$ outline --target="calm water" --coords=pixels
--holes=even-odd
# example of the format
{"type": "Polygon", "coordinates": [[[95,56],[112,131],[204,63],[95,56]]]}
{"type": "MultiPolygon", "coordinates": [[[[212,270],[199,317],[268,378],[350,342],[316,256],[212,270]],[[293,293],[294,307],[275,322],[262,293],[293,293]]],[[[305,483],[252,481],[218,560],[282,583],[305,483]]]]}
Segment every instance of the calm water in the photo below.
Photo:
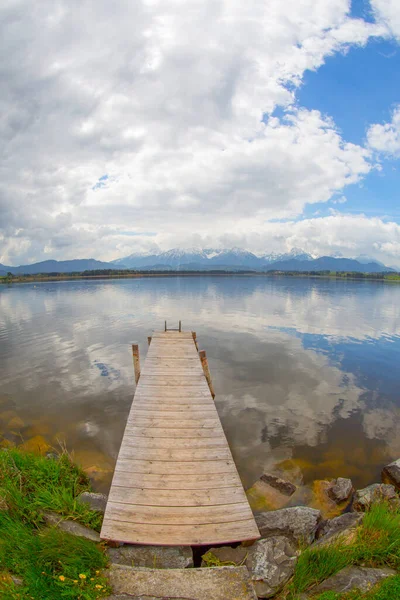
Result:
{"type": "Polygon", "coordinates": [[[23,284],[0,287],[0,435],[17,444],[41,436],[52,446],[63,441],[94,477],[98,489],[106,489],[109,484],[131,402],[134,386],[130,341],[139,340],[142,361],[147,352],[147,337],[153,328],[162,329],[165,317],[173,327],[181,318],[185,329],[196,330],[200,347],[206,349],[215,386],[217,407],[245,486],[251,485],[263,472],[279,465],[296,470],[306,483],[323,477],[350,476],[358,486],[377,480],[381,468],[388,460],[400,457],[400,285],[371,282],[351,282],[282,278],[205,276],[23,284]]]}

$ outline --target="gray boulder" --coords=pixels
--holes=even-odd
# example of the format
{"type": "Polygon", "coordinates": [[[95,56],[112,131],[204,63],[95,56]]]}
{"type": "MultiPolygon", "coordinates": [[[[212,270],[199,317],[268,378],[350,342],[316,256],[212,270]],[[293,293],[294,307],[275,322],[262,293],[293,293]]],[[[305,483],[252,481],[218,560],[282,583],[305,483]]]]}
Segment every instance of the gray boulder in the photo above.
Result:
{"type": "Polygon", "coordinates": [[[395,486],[400,491],[400,459],[399,459],[385,466],[382,472],[382,481],[387,484],[391,484],[395,486]]]}
{"type": "Polygon", "coordinates": [[[159,600],[172,600],[177,598],[184,600],[257,600],[256,594],[246,567],[195,568],[185,569],[160,569],[134,568],[122,565],[112,565],[104,574],[108,577],[110,585],[115,595],[126,595],[137,600],[142,598],[148,600],[155,598],[159,600]]]}
{"type": "Polygon", "coordinates": [[[351,495],[354,490],[351,479],[343,478],[339,477],[334,481],[332,486],[328,490],[328,495],[335,503],[340,504],[345,501],[349,499],[351,495]]]}
{"type": "Polygon", "coordinates": [[[274,511],[264,512],[254,516],[262,538],[266,538],[270,537],[283,535],[298,544],[304,544],[309,545],[314,541],[316,532],[321,519],[321,514],[319,510],[306,507],[292,507],[274,511]]]}
{"type": "Polygon", "coordinates": [[[106,494],[97,493],[83,492],[78,496],[77,501],[82,504],[86,504],[93,510],[104,513],[106,508],[108,498],[106,494]]]}
{"type": "Polygon", "coordinates": [[[71,520],[66,520],[60,515],[56,513],[48,511],[42,514],[45,521],[48,525],[54,526],[72,535],[85,538],[95,542],[100,542],[100,537],[99,533],[76,522],[71,520]]]}
{"type": "Polygon", "coordinates": [[[391,504],[399,505],[399,499],[396,493],[394,486],[389,484],[373,484],[355,492],[353,507],[355,511],[366,511],[374,502],[387,501],[391,504]]]}
{"type": "Polygon", "coordinates": [[[342,593],[349,592],[356,589],[362,592],[367,592],[375,585],[382,580],[390,576],[396,575],[396,571],[388,568],[383,568],[379,569],[358,567],[351,566],[343,569],[334,575],[330,577],[317,586],[312,589],[313,596],[320,593],[330,591],[337,593],[342,593]]]}
{"type": "Polygon", "coordinates": [[[364,513],[353,512],[351,513],[347,513],[326,521],[321,524],[317,532],[316,536],[318,539],[312,546],[319,546],[326,545],[340,539],[345,541],[346,539],[350,538],[355,530],[362,522],[364,518],[364,513]]]}
{"type": "Polygon", "coordinates": [[[171,547],[159,546],[124,545],[118,548],[108,548],[107,553],[112,564],[126,565],[133,567],[142,567],[162,569],[168,569],[193,567],[193,553],[191,547],[181,546],[171,547]]]}
{"type": "Polygon", "coordinates": [[[252,546],[246,563],[251,575],[253,584],[258,598],[268,598],[272,597],[278,593],[289,579],[292,577],[297,559],[297,551],[294,545],[287,537],[280,536],[263,539],[258,541],[252,546]]]}

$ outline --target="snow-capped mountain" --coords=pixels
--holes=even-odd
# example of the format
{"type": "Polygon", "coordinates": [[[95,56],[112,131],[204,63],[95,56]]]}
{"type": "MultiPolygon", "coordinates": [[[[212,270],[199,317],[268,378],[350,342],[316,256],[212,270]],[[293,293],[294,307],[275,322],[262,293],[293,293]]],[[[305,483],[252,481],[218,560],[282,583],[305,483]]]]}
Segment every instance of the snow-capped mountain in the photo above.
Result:
{"type": "Polygon", "coordinates": [[[163,252],[148,254],[133,254],[113,262],[132,269],[169,270],[226,270],[230,271],[247,270],[258,271],[279,270],[311,271],[316,270],[348,270],[370,272],[376,272],[388,269],[383,265],[371,260],[359,261],[342,257],[315,257],[300,248],[292,248],[288,253],[266,253],[258,256],[248,251],[236,247],[228,249],[219,249],[207,248],[173,249],[163,252]]]}
{"type": "Polygon", "coordinates": [[[313,256],[298,248],[293,248],[289,253],[271,253],[258,256],[253,253],[237,247],[227,249],[200,248],[180,249],[176,248],[164,252],[154,253],[134,253],[128,256],[112,261],[117,265],[123,265],[130,268],[161,267],[162,266],[176,269],[184,267],[189,268],[195,268],[208,266],[209,268],[220,267],[238,267],[254,269],[260,269],[275,262],[285,260],[313,260],[313,256]]]}
{"type": "Polygon", "coordinates": [[[285,253],[275,253],[275,252],[263,255],[262,258],[267,264],[270,264],[278,261],[295,259],[293,260],[312,260],[317,257],[315,257],[310,254],[299,248],[293,247],[289,252],[285,253]]]}

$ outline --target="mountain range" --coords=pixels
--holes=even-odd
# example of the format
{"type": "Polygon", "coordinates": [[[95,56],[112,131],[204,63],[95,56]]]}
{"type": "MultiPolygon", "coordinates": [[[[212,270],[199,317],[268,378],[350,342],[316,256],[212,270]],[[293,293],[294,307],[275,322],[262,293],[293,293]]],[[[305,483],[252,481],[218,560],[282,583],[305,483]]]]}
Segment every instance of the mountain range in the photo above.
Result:
{"type": "Polygon", "coordinates": [[[6,275],[8,271],[16,275],[20,274],[57,273],[82,272],[88,270],[119,269],[152,270],[177,270],[181,271],[198,270],[202,271],[217,270],[237,271],[241,270],[264,271],[274,270],[285,271],[318,271],[322,270],[339,271],[378,272],[395,270],[375,260],[363,255],[355,259],[338,256],[329,256],[315,257],[298,248],[293,248],[290,252],[282,254],[274,253],[266,253],[258,256],[248,251],[238,248],[224,249],[218,250],[209,248],[205,249],[191,248],[193,249],[172,249],[164,252],[154,253],[135,253],[111,262],[98,261],[94,259],[84,259],[60,261],[51,260],[15,267],[0,264],[0,275],[6,275]]]}

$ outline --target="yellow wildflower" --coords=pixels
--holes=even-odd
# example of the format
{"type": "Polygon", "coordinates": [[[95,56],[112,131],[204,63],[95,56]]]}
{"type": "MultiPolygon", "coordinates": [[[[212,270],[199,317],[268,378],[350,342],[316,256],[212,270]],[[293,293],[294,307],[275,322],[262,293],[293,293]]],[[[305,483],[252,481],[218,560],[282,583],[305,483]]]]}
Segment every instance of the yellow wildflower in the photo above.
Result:
{"type": "Polygon", "coordinates": [[[78,580],[73,580],[73,583],[78,583],[78,580]]]}
{"type": "Polygon", "coordinates": [[[86,579],[86,575],[82,573],[80,575],[79,573],[79,578],[83,580],[86,579]]]}
{"type": "Polygon", "coordinates": [[[100,590],[101,588],[102,590],[103,586],[98,584],[97,585],[96,583],[95,588],[100,590]]]}
{"type": "Polygon", "coordinates": [[[65,576],[61,575],[59,576],[59,580],[63,582],[64,580],[65,582],[65,576]]]}

